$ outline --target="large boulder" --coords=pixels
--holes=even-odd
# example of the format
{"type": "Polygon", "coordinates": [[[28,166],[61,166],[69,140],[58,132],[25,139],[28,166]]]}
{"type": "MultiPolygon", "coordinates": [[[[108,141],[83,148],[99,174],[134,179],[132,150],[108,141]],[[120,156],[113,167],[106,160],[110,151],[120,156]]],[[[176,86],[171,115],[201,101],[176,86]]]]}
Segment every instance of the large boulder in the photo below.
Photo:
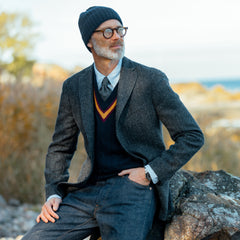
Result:
{"type": "Polygon", "coordinates": [[[240,239],[240,178],[231,175],[223,171],[208,171],[199,173],[181,170],[179,170],[171,180],[171,188],[175,210],[171,220],[166,227],[164,240],[208,240],[221,239],[225,240],[232,239],[240,239]]]}

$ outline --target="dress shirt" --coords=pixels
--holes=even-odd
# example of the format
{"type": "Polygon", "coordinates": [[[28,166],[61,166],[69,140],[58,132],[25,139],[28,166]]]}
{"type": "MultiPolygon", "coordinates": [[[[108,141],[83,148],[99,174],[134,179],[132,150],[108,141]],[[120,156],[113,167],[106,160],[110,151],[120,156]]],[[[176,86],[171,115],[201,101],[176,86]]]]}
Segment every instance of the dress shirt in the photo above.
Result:
{"type": "Polygon", "coordinates": [[[96,66],[95,65],[94,63],[94,69],[96,77],[97,85],[98,85],[98,89],[100,89],[102,84],[103,79],[106,77],[107,77],[109,81],[111,84],[109,86],[110,89],[113,90],[117,84],[120,78],[120,74],[122,62],[122,58],[117,65],[113,70],[108,76],[105,76],[97,70],[96,66]]]}

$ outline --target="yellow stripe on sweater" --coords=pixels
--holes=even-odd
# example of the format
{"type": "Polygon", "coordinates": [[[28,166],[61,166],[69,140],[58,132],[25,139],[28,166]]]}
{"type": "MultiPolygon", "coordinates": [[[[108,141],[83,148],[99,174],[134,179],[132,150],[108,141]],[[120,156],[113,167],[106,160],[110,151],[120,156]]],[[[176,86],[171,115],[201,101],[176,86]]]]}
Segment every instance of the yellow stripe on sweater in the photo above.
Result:
{"type": "Polygon", "coordinates": [[[96,98],[95,91],[94,94],[94,99],[96,108],[103,121],[105,121],[105,119],[109,116],[116,106],[117,102],[117,99],[115,100],[107,110],[103,112],[99,106],[99,105],[96,98]]]}

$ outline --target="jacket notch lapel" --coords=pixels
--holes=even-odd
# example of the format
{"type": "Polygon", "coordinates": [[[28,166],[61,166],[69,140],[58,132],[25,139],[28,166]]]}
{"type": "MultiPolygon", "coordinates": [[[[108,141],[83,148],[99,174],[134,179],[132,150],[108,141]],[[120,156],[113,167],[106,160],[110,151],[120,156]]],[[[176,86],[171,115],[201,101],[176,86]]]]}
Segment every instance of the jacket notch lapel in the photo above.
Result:
{"type": "Polygon", "coordinates": [[[87,141],[86,144],[87,151],[90,156],[88,157],[92,158],[94,153],[94,138],[95,134],[94,119],[94,112],[93,91],[93,66],[89,66],[89,70],[86,71],[84,76],[82,76],[79,80],[79,88],[80,108],[82,121],[82,125],[83,129],[82,128],[82,133],[87,141]]]}
{"type": "Polygon", "coordinates": [[[137,78],[137,74],[136,70],[131,61],[126,58],[123,59],[122,67],[120,75],[120,77],[118,85],[117,106],[116,107],[116,121],[117,123],[123,110],[133,90],[137,78]]]}

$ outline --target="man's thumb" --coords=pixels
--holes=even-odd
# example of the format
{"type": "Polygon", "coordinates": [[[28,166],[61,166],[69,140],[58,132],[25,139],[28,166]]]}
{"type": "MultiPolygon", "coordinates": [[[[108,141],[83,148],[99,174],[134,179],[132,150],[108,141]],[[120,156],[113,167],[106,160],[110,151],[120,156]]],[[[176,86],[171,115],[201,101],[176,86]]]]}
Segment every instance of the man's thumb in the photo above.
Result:
{"type": "Polygon", "coordinates": [[[53,204],[53,210],[56,211],[58,210],[60,202],[56,200],[55,200],[53,204]]]}
{"type": "Polygon", "coordinates": [[[130,169],[126,169],[128,170],[123,170],[119,173],[118,174],[119,176],[123,176],[127,174],[130,174],[131,170],[130,172],[130,169]]]}

